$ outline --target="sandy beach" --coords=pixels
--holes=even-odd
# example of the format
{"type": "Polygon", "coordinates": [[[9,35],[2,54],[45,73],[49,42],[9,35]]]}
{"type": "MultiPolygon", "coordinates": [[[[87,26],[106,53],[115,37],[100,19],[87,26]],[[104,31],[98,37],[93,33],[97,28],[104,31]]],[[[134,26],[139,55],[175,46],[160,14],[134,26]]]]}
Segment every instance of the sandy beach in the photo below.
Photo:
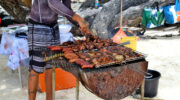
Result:
{"type": "MultiPolygon", "coordinates": [[[[149,69],[157,70],[161,73],[161,77],[159,83],[159,88],[158,95],[154,98],[159,98],[165,100],[179,100],[179,95],[178,91],[180,91],[180,79],[177,77],[180,77],[180,68],[179,70],[180,63],[180,59],[179,61],[180,55],[180,45],[179,47],[180,41],[180,37],[168,37],[170,38],[152,39],[142,39],[138,41],[137,50],[147,55],[147,59],[145,60],[149,61],[149,69]]],[[[28,100],[27,85],[27,77],[28,75],[27,68],[22,67],[23,83],[24,87],[22,89],[19,82],[18,73],[16,69],[14,73],[6,66],[7,64],[7,57],[1,56],[0,57],[0,100],[28,100]]],[[[56,100],[75,100],[75,88],[71,88],[73,89],[61,90],[56,92],[56,100]]],[[[80,88],[80,100],[103,100],[88,91],[81,85],[80,88]]],[[[37,96],[37,100],[45,100],[45,93],[38,93],[37,96]]],[[[132,98],[132,96],[127,97],[122,100],[137,100],[132,98]]]]}

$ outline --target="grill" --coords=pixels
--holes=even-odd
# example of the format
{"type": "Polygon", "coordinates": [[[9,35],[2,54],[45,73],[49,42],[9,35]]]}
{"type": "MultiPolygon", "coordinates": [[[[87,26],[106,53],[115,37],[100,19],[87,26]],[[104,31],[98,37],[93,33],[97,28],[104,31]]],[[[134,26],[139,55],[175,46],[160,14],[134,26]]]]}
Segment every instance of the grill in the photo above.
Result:
{"type": "MultiPolygon", "coordinates": [[[[63,53],[57,48],[59,47],[54,48],[52,47],[49,49],[47,49],[45,54],[47,58],[49,57],[50,59],[45,59],[46,62],[47,60],[47,63],[51,63],[55,66],[61,68],[66,71],[72,73],[83,85],[88,90],[94,94],[106,100],[118,100],[123,98],[131,94],[135,89],[139,87],[144,78],[146,71],[147,71],[148,63],[145,59],[145,55],[134,51],[135,54],[140,54],[141,56],[129,59],[126,60],[122,62],[118,62],[103,64],[99,66],[96,66],[90,69],[84,68],[86,69],[82,69],[81,66],[75,63],[70,63],[64,56],[63,58],[63,53]]],[[[90,51],[84,51],[87,53],[90,51]]]]}

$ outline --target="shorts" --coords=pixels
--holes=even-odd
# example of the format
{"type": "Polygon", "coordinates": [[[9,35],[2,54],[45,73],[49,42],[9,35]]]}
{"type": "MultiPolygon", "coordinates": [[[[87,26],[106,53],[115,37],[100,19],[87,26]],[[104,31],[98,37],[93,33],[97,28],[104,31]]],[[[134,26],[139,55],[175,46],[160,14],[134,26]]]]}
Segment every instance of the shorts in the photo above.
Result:
{"type": "Polygon", "coordinates": [[[48,63],[48,65],[45,61],[44,63],[44,55],[41,53],[49,46],[53,46],[60,45],[59,33],[59,29],[58,24],[56,24],[52,26],[45,25],[41,24],[37,24],[36,22],[36,24],[29,22],[28,25],[28,41],[29,51],[30,61],[29,72],[32,68],[35,72],[39,73],[43,73],[45,69],[53,68],[52,67],[52,65],[48,63]]]}

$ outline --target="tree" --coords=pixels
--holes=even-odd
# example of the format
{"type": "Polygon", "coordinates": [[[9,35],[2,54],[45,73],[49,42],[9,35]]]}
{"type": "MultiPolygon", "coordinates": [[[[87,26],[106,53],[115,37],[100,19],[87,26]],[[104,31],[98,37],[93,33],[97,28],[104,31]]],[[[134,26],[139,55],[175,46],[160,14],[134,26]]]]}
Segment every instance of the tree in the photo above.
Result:
{"type": "Polygon", "coordinates": [[[27,17],[30,10],[28,9],[30,8],[25,7],[21,0],[0,0],[0,5],[12,16],[13,16],[16,21],[20,23],[25,23],[26,21],[26,17],[27,17]]]}

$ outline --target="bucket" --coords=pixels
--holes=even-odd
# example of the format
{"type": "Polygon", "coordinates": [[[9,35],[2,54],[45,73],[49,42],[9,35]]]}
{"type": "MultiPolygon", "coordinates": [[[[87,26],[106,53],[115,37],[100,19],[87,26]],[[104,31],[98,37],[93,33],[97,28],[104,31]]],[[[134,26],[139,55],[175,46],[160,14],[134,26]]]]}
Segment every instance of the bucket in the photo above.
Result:
{"type": "Polygon", "coordinates": [[[158,92],[158,88],[159,80],[161,76],[161,75],[158,71],[152,70],[148,70],[145,77],[145,87],[144,92],[145,92],[144,96],[147,97],[155,97],[156,96],[158,92]]]}

